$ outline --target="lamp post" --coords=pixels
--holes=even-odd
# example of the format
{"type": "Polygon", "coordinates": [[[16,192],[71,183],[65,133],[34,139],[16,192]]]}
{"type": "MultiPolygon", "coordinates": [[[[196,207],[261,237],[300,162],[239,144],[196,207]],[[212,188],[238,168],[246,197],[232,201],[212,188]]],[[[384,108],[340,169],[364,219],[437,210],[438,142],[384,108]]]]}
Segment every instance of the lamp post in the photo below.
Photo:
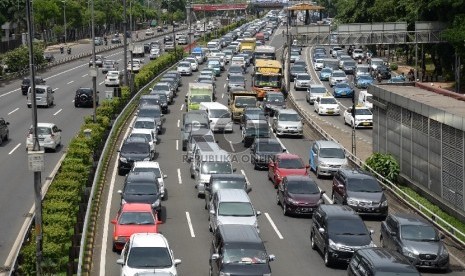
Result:
{"type": "Polygon", "coordinates": [[[91,24],[92,44],[92,53],[93,67],[90,74],[92,78],[93,90],[93,121],[95,124],[96,120],[96,107],[97,85],[97,77],[98,71],[96,65],[96,55],[95,42],[95,38],[94,7],[94,0],[91,0],[91,24]]]}
{"type": "Polygon", "coordinates": [[[123,40],[123,49],[124,55],[123,53],[123,58],[124,68],[123,66],[124,77],[123,82],[124,80],[124,85],[128,86],[128,80],[127,61],[127,17],[127,13],[126,0],[123,0],[123,33],[124,31],[123,40]]]}
{"type": "Polygon", "coordinates": [[[62,1],[63,5],[63,9],[64,21],[64,42],[66,45],[67,35],[67,31],[66,14],[66,8],[65,10],[66,4],[66,0],[64,0],[62,1]]]}
{"type": "Polygon", "coordinates": [[[188,40],[189,46],[189,56],[191,53],[191,33],[192,35],[191,26],[191,13],[192,3],[193,2],[189,1],[187,3],[187,11],[188,29],[188,36],[189,42],[188,40]]]}

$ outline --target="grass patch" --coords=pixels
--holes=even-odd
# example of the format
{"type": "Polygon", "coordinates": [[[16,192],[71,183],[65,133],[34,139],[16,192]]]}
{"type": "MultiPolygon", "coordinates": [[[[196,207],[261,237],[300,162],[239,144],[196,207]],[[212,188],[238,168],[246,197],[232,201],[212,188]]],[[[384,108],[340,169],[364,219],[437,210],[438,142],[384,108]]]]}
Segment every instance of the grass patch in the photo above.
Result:
{"type": "MultiPolygon", "coordinates": [[[[439,207],[420,195],[410,188],[405,186],[398,186],[401,190],[421,204],[427,209],[433,213],[438,217],[441,218],[448,223],[460,231],[460,232],[465,233],[465,224],[458,219],[448,214],[441,209],[439,207]]],[[[462,236],[455,232],[456,237],[461,240],[465,242],[465,236],[462,236]]],[[[449,227],[438,220],[437,223],[441,225],[447,229],[449,227]]],[[[412,204],[416,205],[411,199],[407,197],[406,200],[412,204]]],[[[451,232],[453,230],[449,229],[451,232]]]]}

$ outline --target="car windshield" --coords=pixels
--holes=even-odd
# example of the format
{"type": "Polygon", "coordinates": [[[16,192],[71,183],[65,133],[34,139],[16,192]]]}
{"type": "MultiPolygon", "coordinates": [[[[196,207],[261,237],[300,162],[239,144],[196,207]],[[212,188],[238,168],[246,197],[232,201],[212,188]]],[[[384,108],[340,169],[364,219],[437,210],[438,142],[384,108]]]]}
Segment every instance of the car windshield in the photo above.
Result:
{"type": "Polygon", "coordinates": [[[332,75],[332,77],[346,77],[345,73],[341,72],[333,72],[332,75]]]}
{"type": "Polygon", "coordinates": [[[211,109],[209,110],[210,118],[230,118],[230,112],[229,114],[228,110],[222,109],[211,109]]]}
{"type": "Polygon", "coordinates": [[[278,164],[279,168],[290,169],[301,169],[305,168],[305,167],[301,159],[299,158],[286,158],[282,159],[279,159],[278,164]]]}
{"type": "Polygon", "coordinates": [[[363,108],[356,108],[355,110],[356,115],[372,115],[372,113],[369,109],[363,108]]]}
{"type": "Polygon", "coordinates": [[[321,98],[320,100],[320,104],[337,104],[337,101],[333,98],[321,98]]]}
{"type": "Polygon", "coordinates": [[[37,127],[37,134],[40,135],[50,135],[52,133],[51,128],[47,127],[37,127]]]}
{"type": "Polygon", "coordinates": [[[334,86],[337,88],[350,88],[349,84],[345,83],[338,83],[334,86]]]}
{"type": "Polygon", "coordinates": [[[321,71],[321,73],[332,73],[332,70],[329,68],[323,68],[321,71]]]}
{"type": "Polygon", "coordinates": [[[435,230],[432,226],[426,225],[403,225],[400,227],[400,231],[402,239],[416,241],[437,241],[440,239],[439,238],[435,230]]]}
{"type": "Polygon", "coordinates": [[[326,88],[324,87],[312,87],[310,90],[311,93],[323,94],[327,92],[326,88]]]}
{"type": "Polygon", "coordinates": [[[244,113],[246,116],[253,115],[260,115],[264,114],[263,110],[256,108],[258,109],[246,109],[244,112],[244,113]]]}
{"type": "Polygon", "coordinates": [[[348,190],[354,192],[378,193],[382,192],[382,188],[376,180],[376,179],[371,178],[361,179],[354,178],[350,178],[348,179],[347,188],[348,190]]]}
{"type": "Polygon", "coordinates": [[[203,162],[201,166],[201,173],[204,174],[220,174],[224,173],[229,174],[232,172],[231,162],[203,162]]]}
{"type": "Polygon", "coordinates": [[[168,268],[172,266],[172,261],[171,256],[168,249],[163,247],[132,247],[127,258],[127,266],[133,268],[168,268]]]}
{"type": "Polygon", "coordinates": [[[344,66],[351,67],[355,67],[356,65],[357,64],[353,61],[344,61],[344,66]]]}
{"type": "Polygon", "coordinates": [[[140,108],[139,111],[138,116],[141,117],[159,118],[161,117],[161,111],[160,109],[150,108],[152,109],[140,108]]]}
{"type": "Polygon", "coordinates": [[[161,178],[161,172],[159,168],[142,167],[137,167],[132,170],[135,172],[151,172],[155,173],[155,174],[157,178],[161,178]]]}
{"type": "Polygon", "coordinates": [[[36,94],[44,94],[46,90],[46,89],[36,87],[35,92],[36,90],[36,94]]]}
{"type": "Polygon", "coordinates": [[[321,193],[317,186],[313,181],[309,180],[307,181],[289,181],[287,184],[287,188],[289,193],[294,194],[317,194],[321,193]]]}
{"type": "Polygon", "coordinates": [[[244,76],[240,75],[231,75],[229,78],[229,82],[242,83],[246,82],[245,81],[245,80],[244,76]]]}
{"type": "Polygon", "coordinates": [[[190,102],[193,103],[210,102],[212,101],[210,95],[192,95],[190,98],[190,102]]]}
{"type": "Polygon", "coordinates": [[[288,114],[284,113],[279,115],[279,121],[287,121],[296,122],[300,121],[300,118],[298,114],[293,114],[295,113],[288,114]]]}
{"type": "Polygon", "coordinates": [[[133,128],[138,129],[155,129],[155,122],[153,121],[135,121],[134,126],[133,128]]]}
{"type": "MultiPolygon", "coordinates": [[[[168,91],[170,90],[170,86],[167,84],[156,84],[158,85],[154,86],[152,90],[155,91],[168,91]]],[[[190,66],[190,64],[186,65],[189,66],[190,66]]]]}
{"type": "Polygon", "coordinates": [[[322,158],[334,158],[341,159],[345,158],[345,154],[343,150],[340,148],[321,148],[320,151],[319,156],[322,158]]]}
{"type": "Polygon", "coordinates": [[[369,71],[369,67],[357,67],[357,72],[368,73],[369,71]]]}
{"type": "Polygon", "coordinates": [[[367,229],[364,223],[361,219],[342,218],[339,218],[335,219],[329,219],[328,222],[328,228],[329,234],[338,235],[367,235],[369,234],[367,229]]]}
{"type": "Polygon", "coordinates": [[[307,74],[299,74],[298,76],[297,74],[297,79],[300,80],[311,80],[310,76],[307,74]]]}
{"type": "Polygon", "coordinates": [[[246,136],[254,136],[258,137],[267,138],[270,136],[269,131],[268,125],[259,126],[261,125],[257,126],[252,126],[246,129],[246,136]]]}
{"type": "Polygon", "coordinates": [[[130,137],[139,137],[144,139],[149,142],[153,142],[153,138],[151,134],[145,133],[132,133],[131,132],[130,137]]]}
{"type": "Polygon", "coordinates": [[[181,62],[180,64],[179,62],[179,67],[190,67],[191,65],[191,63],[189,62],[181,62]]]}
{"type": "Polygon", "coordinates": [[[119,218],[118,224],[123,225],[134,225],[132,224],[139,225],[155,225],[155,221],[153,215],[149,212],[123,212],[119,218]]]}
{"type": "Polygon", "coordinates": [[[150,149],[149,150],[149,145],[146,143],[141,143],[123,143],[121,150],[122,153],[126,153],[143,154],[149,153],[150,149]]]}
{"type": "Polygon", "coordinates": [[[255,215],[251,203],[247,202],[222,202],[219,204],[218,211],[218,215],[223,216],[253,216],[255,215]]]}
{"type": "Polygon", "coordinates": [[[267,255],[265,251],[260,249],[250,248],[226,248],[223,252],[223,263],[227,264],[231,263],[246,264],[267,264],[267,255]]]}
{"type": "Polygon", "coordinates": [[[124,193],[126,194],[135,195],[157,195],[158,191],[158,189],[157,185],[151,184],[144,184],[132,183],[127,185],[126,185],[124,193]]]}
{"type": "Polygon", "coordinates": [[[284,96],[281,94],[276,94],[272,93],[274,94],[268,94],[266,97],[266,102],[283,102],[284,100],[284,96]]]}
{"type": "Polygon", "coordinates": [[[256,106],[257,101],[256,98],[244,97],[237,97],[235,100],[235,107],[255,106],[256,106]]]}
{"type": "Polygon", "coordinates": [[[213,181],[212,186],[212,194],[221,189],[242,189],[244,190],[246,186],[246,181],[245,183],[244,179],[233,179],[229,180],[219,180],[213,181]]]}
{"type": "Polygon", "coordinates": [[[278,143],[258,143],[257,146],[257,151],[262,152],[275,152],[277,153],[282,152],[282,148],[280,144],[278,143]]]}
{"type": "Polygon", "coordinates": [[[229,73],[237,73],[242,74],[243,72],[243,71],[242,67],[236,66],[231,66],[229,69],[229,73]]]}
{"type": "Polygon", "coordinates": [[[291,71],[294,72],[306,72],[306,71],[305,67],[297,65],[292,67],[291,66],[291,71]]]}
{"type": "Polygon", "coordinates": [[[371,76],[367,75],[362,75],[358,77],[360,80],[373,80],[373,78],[371,76]]]}

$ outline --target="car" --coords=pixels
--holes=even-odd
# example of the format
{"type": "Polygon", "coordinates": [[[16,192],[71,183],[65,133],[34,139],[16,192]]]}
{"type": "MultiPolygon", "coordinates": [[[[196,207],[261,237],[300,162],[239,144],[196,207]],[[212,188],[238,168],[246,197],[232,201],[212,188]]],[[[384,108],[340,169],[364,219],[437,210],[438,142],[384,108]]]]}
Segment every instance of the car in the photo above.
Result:
{"type": "Polygon", "coordinates": [[[303,137],[303,126],[302,119],[296,111],[292,109],[277,109],[274,113],[271,124],[271,128],[277,137],[284,135],[291,136],[303,137]]]}
{"type": "Polygon", "coordinates": [[[173,37],[170,35],[166,35],[163,37],[163,41],[164,43],[168,42],[172,42],[173,41],[173,37]]]}
{"type": "Polygon", "coordinates": [[[340,115],[340,110],[339,105],[335,98],[332,96],[327,94],[327,95],[322,96],[315,99],[314,104],[314,111],[320,115],[340,115]]]}
{"type": "Polygon", "coordinates": [[[192,71],[194,72],[198,71],[199,64],[198,63],[196,59],[197,58],[192,57],[188,57],[184,59],[185,61],[190,62],[192,71]]]}
{"type": "Polygon", "coordinates": [[[119,154],[118,161],[118,166],[117,170],[119,175],[123,175],[131,170],[134,162],[137,161],[150,161],[152,156],[150,146],[145,139],[137,137],[131,138],[126,138],[123,142],[120,149],[118,150],[119,154]]]}
{"type": "Polygon", "coordinates": [[[317,140],[312,143],[310,149],[309,158],[310,170],[313,170],[318,178],[321,176],[331,176],[335,173],[340,169],[348,166],[348,161],[344,149],[337,143],[333,141],[317,140]]]}
{"type": "Polygon", "coordinates": [[[293,63],[296,61],[301,59],[299,52],[294,51],[292,52],[291,53],[290,58],[290,62],[293,63]]]}
{"type": "Polygon", "coordinates": [[[445,236],[437,231],[436,228],[424,219],[414,214],[408,214],[398,213],[394,214],[390,213],[381,225],[381,230],[380,239],[382,247],[397,251],[406,257],[412,264],[418,268],[440,269],[444,272],[449,271],[450,267],[450,255],[443,241],[445,236]]]}
{"type": "Polygon", "coordinates": [[[309,104],[313,105],[316,98],[323,96],[329,93],[328,92],[328,91],[324,85],[318,84],[310,84],[309,88],[307,90],[306,96],[306,100],[309,104]]]}
{"type": "Polygon", "coordinates": [[[100,46],[104,44],[104,39],[101,37],[96,37],[95,36],[94,41],[95,46],[100,46]]]}
{"type": "Polygon", "coordinates": [[[261,169],[267,169],[268,167],[269,159],[275,155],[279,153],[286,152],[286,150],[278,140],[271,138],[257,138],[251,146],[250,149],[252,157],[251,162],[254,166],[254,170],[261,169]]]}
{"type": "Polygon", "coordinates": [[[343,205],[347,205],[353,209],[360,215],[370,215],[379,216],[385,219],[388,213],[388,202],[383,190],[377,179],[368,173],[360,169],[356,169],[340,168],[334,175],[331,195],[333,203],[343,205]]]}
{"type": "Polygon", "coordinates": [[[166,41],[164,44],[164,50],[167,51],[171,51],[175,50],[175,42],[173,41],[166,41]]]}
{"type": "Polygon", "coordinates": [[[388,83],[397,83],[395,84],[401,83],[405,83],[406,81],[405,77],[404,77],[401,75],[393,77],[390,79],[389,79],[388,83]]]}
{"type": "Polygon", "coordinates": [[[220,62],[217,60],[213,60],[209,59],[206,67],[209,69],[212,69],[215,75],[215,77],[219,77],[221,73],[221,69],[220,62]]]}
{"type": "Polygon", "coordinates": [[[109,71],[118,71],[118,62],[115,60],[109,60],[107,59],[103,61],[102,69],[102,73],[105,74],[109,71]]]}
{"type": "Polygon", "coordinates": [[[227,77],[229,78],[230,76],[235,74],[240,75],[246,74],[245,73],[244,67],[243,67],[239,65],[233,65],[233,64],[229,67],[227,77]]]}
{"type": "Polygon", "coordinates": [[[145,105],[140,107],[139,108],[137,114],[138,119],[139,118],[147,118],[155,121],[156,123],[156,129],[159,135],[160,134],[162,133],[163,125],[165,119],[163,116],[162,111],[160,105],[145,105]]]}
{"type": "MultiPolygon", "coordinates": [[[[75,93],[74,106],[77,107],[93,107],[94,105],[93,101],[94,97],[93,89],[91,88],[78,88],[75,93]]],[[[95,95],[96,98],[95,101],[96,106],[100,105],[99,104],[99,99],[98,94],[98,90],[95,95]]]]}
{"type": "Polygon", "coordinates": [[[333,87],[333,95],[335,98],[344,97],[349,97],[349,98],[353,97],[355,92],[352,86],[347,83],[343,82],[341,83],[336,83],[333,87]]]}
{"type": "Polygon", "coordinates": [[[355,60],[364,59],[365,55],[362,49],[353,49],[352,54],[352,58],[355,60]]]}
{"type": "Polygon", "coordinates": [[[258,138],[268,138],[272,135],[270,133],[268,124],[266,120],[260,119],[258,120],[248,120],[242,128],[242,141],[245,147],[247,147],[251,146],[255,139],[258,138]]]}
{"type": "Polygon", "coordinates": [[[246,80],[244,76],[244,75],[235,74],[228,76],[227,85],[227,92],[229,93],[232,88],[241,88],[239,89],[245,90],[246,88],[246,80]]]}
{"type": "Polygon", "coordinates": [[[212,69],[204,68],[200,73],[198,78],[200,78],[205,77],[211,79],[213,81],[217,80],[216,79],[215,75],[212,69]]]}
{"type": "Polygon", "coordinates": [[[370,70],[375,71],[377,70],[378,66],[381,66],[385,64],[384,60],[380,58],[372,58],[369,60],[370,70]]]}
{"type": "MultiPolygon", "coordinates": [[[[54,105],[54,91],[50,86],[46,85],[36,85],[35,88],[35,102],[36,106],[41,106],[49,108],[50,107],[54,105]]],[[[29,108],[31,108],[33,99],[32,89],[31,86],[28,92],[26,101],[28,109],[29,108]]]]}
{"type": "Polygon", "coordinates": [[[266,117],[264,112],[262,108],[258,107],[246,106],[244,109],[243,113],[240,120],[240,130],[245,125],[248,120],[266,120],[266,117]]]}
{"type": "Polygon", "coordinates": [[[265,94],[265,96],[262,102],[262,108],[267,116],[274,116],[274,114],[277,110],[286,108],[286,102],[284,96],[281,92],[276,92],[270,91],[265,94]]]}
{"type": "Polygon", "coordinates": [[[150,28],[146,30],[145,33],[146,36],[152,36],[156,33],[150,28]]]}
{"type": "Polygon", "coordinates": [[[348,80],[347,76],[344,71],[340,70],[334,70],[329,78],[329,85],[332,87],[338,83],[344,82],[348,82],[348,80]]]}
{"type": "Polygon", "coordinates": [[[212,174],[209,182],[205,186],[205,209],[208,209],[214,194],[218,191],[224,189],[238,189],[246,191],[247,193],[251,191],[249,184],[245,175],[241,174],[212,174]]]}
{"type": "MultiPolygon", "coordinates": [[[[40,147],[45,150],[49,149],[56,152],[61,145],[62,130],[58,128],[57,124],[51,123],[39,122],[37,125],[37,134],[39,142],[40,147]]],[[[26,150],[28,151],[33,149],[34,142],[33,135],[33,129],[32,125],[29,129],[28,134],[26,140],[26,150]]]]}
{"type": "Polygon", "coordinates": [[[329,81],[330,76],[332,75],[332,71],[333,71],[332,69],[328,67],[323,67],[325,68],[322,68],[319,74],[319,79],[322,81],[329,81]]]}
{"type": "Polygon", "coordinates": [[[121,251],[132,234],[137,233],[158,233],[158,225],[163,223],[158,218],[157,213],[152,208],[151,204],[141,203],[126,203],[121,206],[115,218],[110,221],[113,225],[113,242],[112,249],[114,252],[121,251]]]}
{"type": "Polygon", "coordinates": [[[153,60],[159,57],[161,52],[162,51],[158,48],[151,48],[149,54],[149,59],[152,60],[153,60]]]}
{"type": "Polygon", "coordinates": [[[321,71],[323,69],[324,65],[324,60],[321,58],[317,58],[314,62],[314,70],[317,71],[321,71]]]}
{"type": "Polygon", "coordinates": [[[381,75],[381,79],[388,80],[386,79],[391,79],[392,75],[391,76],[391,71],[389,67],[383,64],[381,64],[377,66],[375,70],[372,70],[372,75],[375,79],[376,78],[381,75]]]}
{"type": "Polygon", "coordinates": [[[158,26],[157,28],[157,32],[163,32],[163,30],[162,26],[158,26]]]}
{"type": "Polygon", "coordinates": [[[181,264],[181,260],[175,258],[166,238],[161,233],[136,233],[131,236],[129,240],[125,245],[121,253],[121,258],[117,259],[117,264],[121,265],[121,276],[126,275],[150,275],[147,273],[155,273],[151,275],[158,275],[158,273],[166,273],[160,275],[167,275],[178,276],[176,267],[181,264]]]}
{"type": "Polygon", "coordinates": [[[282,206],[284,217],[291,214],[302,215],[312,215],[313,213],[320,204],[324,204],[323,195],[326,191],[321,191],[315,181],[308,176],[293,175],[289,175],[284,177],[278,187],[276,198],[277,204],[282,206]]]}
{"type": "MultiPolygon", "coordinates": [[[[105,59],[102,55],[96,55],[95,58],[95,67],[102,67],[103,65],[103,63],[105,59]]],[[[89,61],[89,67],[92,67],[93,65],[93,57],[91,57],[89,61]]]]}
{"type": "Polygon", "coordinates": [[[309,166],[304,164],[302,160],[298,155],[289,153],[280,153],[273,156],[269,159],[268,168],[268,178],[273,184],[274,188],[278,187],[284,177],[290,175],[308,175],[308,170],[309,166]]]}
{"type": "Polygon", "coordinates": [[[297,73],[294,79],[294,89],[297,90],[304,90],[308,88],[310,84],[311,80],[311,78],[309,74],[307,73],[297,73]]]}
{"type": "Polygon", "coordinates": [[[293,65],[290,67],[294,66],[298,66],[297,65],[305,67],[306,71],[308,71],[307,69],[307,65],[305,60],[298,60],[296,61],[295,61],[293,65]]]}
{"type": "Polygon", "coordinates": [[[135,128],[137,129],[132,129],[128,136],[128,138],[138,137],[146,140],[150,147],[151,153],[150,159],[153,160],[155,157],[155,153],[156,149],[155,147],[158,139],[157,136],[156,132],[155,132],[151,129],[135,128]]]}
{"type": "Polygon", "coordinates": [[[111,86],[120,86],[121,84],[121,80],[122,74],[118,71],[108,71],[105,77],[104,84],[106,87],[111,86]]]}
{"type": "Polygon", "coordinates": [[[374,80],[372,76],[368,75],[360,75],[356,77],[354,81],[355,86],[360,89],[367,89],[368,87],[369,86],[373,84],[374,80]]]}
{"type": "Polygon", "coordinates": [[[10,123],[6,121],[5,120],[5,119],[0,117],[0,146],[3,142],[4,141],[8,141],[9,139],[9,127],[8,127],[10,123]]]}
{"type": "Polygon", "coordinates": [[[204,129],[205,130],[210,130],[210,123],[207,112],[204,110],[193,110],[186,113],[183,113],[180,127],[181,131],[182,150],[187,152],[187,148],[191,132],[194,130],[204,129]]]}
{"type": "Polygon", "coordinates": [[[338,262],[348,263],[357,249],[376,247],[372,239],[373,230],[368,230],[360,216],[348,206],[323,204],[320,204],[313,215],[310,232],[311,249],[318,250],[322,253],[325,265],[329,267],[338,262]]]}
{"type": "Polygon", "coordinates": [[[403,256],[399,252],[382,248],[366,248],[357,250],[350,261],[347,268],[348,276],[369,275],[392,275],[415,276],[419,276],[421,275],[415,267],[403,256]]]}
{"type": "MultiPolygon", "coordinates": [[[[21,91],[23,95],[27,95],[27,94],[29,90],[30,85],[31,87],[31,79],[28,77],[24,77],[21,84],[21,91]]],[[[43,78],[39,76],[35,76],[35,85],[45,85],[46,83],[46,82],[43,78]]]]}
{"type": "Polygon", "coordinates": [[[188,75],[188,76],[192,75],[192,72],[191,63],[187,61],[183,61],[178,63],[177,70],[181,75],[188,75]]]}
{"type": "Polygon", "coordinates": [[[160,81],[153,86],[151,91],[150,94],[157,94],[155,93],[160,92],[164,93],[167,98],[169,104],[171,104],[174,102],[174,98],[177,93],[176,94],[176,89],[175,85],[170,82],[162,82],[160,81]]]}
{"type": "Polygon", "coordinates": [[[354,120],[353,108],[352,106],[348,108],[345,110],[343,115],[344,119],[344,124],[357,128],[372,128],[373,126],[373,114],[370,109],[364,106],[360,106],[359,105],[355,106],[355,118],[354,120]]]}
{"type": "Polygon", "coordinates": [[[114,35],[111,39],[111,44],[120,44],[121,42],[121,37],[120,39],[119,34],[114,34],[114,35]]]}
{"type": "Polygon", "coordinates": [[[356,67],[356,62],[351,59],[349,55],[349,60],[343,60],[342,62],[341,69],[347,74],[354,75],[356,67]]]}
{"type": "Polygon", "coordinates": [[[161,200],[160,188],[155,173],[151,171],[137,172],[129,171],[125,179],[122,190],[118,190],[118,192],[121,196],[121,205],[128,203],[142,203],[151,204],[151,208],[155,210],[160,214],[161,212],[161,200]]]}

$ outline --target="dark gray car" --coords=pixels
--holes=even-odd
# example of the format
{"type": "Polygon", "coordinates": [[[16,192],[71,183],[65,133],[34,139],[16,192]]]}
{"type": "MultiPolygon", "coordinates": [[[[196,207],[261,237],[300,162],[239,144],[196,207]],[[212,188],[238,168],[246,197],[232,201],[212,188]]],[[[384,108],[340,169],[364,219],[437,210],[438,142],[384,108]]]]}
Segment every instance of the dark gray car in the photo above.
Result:
{"type": "Polygon", "coordinates": [[[246,80],[244,76],[242,75],[238,75],[234,74],[229,76],[227,85],[227,89],[228,93],[232,88],[241,88],[245,90],[246,86],[246,80]]]}
{"type": "Polygon", "coordinates": [[[140,117],[146,117],[153,118],[157,122],[157,126],[158,134],[161,134],[163,126],[163,124],[165,120],[162,113],[161,108],[159,105],[144,105],[139,108],[137,116],[140,117]]]}
{"type": "Polygon", "coordinates": [[[190,133],[194,130],[199,129],[210,129],[209,119],[206,111],[202,110],[195,110],[183,113],[183,117],[182,121],[181,130],[182,150],[185,151],[187,150],[187,146],[190,133]]]}
{"type": "Polygon", "coordinates": [[[121,196],[121,204],[130,203],[146,203],[151,204],[152,208],[160,212],[161,210],[161,196],[158,182],[156,174],[153,172],[135,172],[131,171],[127,176],[122,190],[117,191],[121,196]]]}

